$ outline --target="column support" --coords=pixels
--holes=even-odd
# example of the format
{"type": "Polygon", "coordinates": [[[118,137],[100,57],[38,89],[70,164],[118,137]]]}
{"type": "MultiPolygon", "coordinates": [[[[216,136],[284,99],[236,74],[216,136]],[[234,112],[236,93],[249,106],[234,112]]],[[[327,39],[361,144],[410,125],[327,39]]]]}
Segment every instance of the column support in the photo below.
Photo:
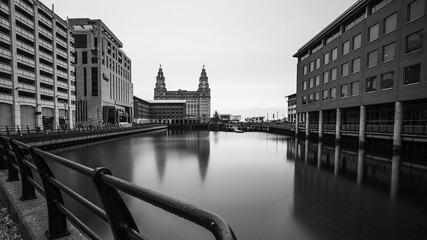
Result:
{"type": "Polygon", "coordinates": [[[401,156],[401,152],[402,138],[401,133],[403,117],[403,109],[402,102],[396,102],[395,105],[394,127],[393,140],[393,150],[391,180],[391,193],[390,191],[391,197],[395,197],[396,196],[398,192],[399,178],[399,171],[401,156]]]}
{"type": "Polygon", "coordinates": [[[358,162],[357,181],[357,185],[361,185],[363,178],[363,166],[365,151],[365,137],[366,117],[366,107],[364,106],[360,106],[360,112],[359,131],[359,139],[358,158],[358,162]]]}
{"type": "Polygon", "coordinates": [[[310,133],[309,126],[309,118],[310,120],[309,116],[309,112],[306,112],[306,133],[305,131],[306,137],[308,137],[310,133]]]}
{"type": "Polygon", "coordinates": [[[336,138],[335,140],[336,144],[340,144],[341,138],[341,131],[340,133],[341,127],[341,109],[337,108],[336,113],[336,138]]]}
{"type": "Polygon", "coordinates": [[[299,133],[299,127],[298,129],[299,123],[299,113],[296,113],[295,129],[295,135],[298,135],[299,133]]]}
{"type": "Polygon", "coordinates": [[[319,125],[318,129],[319,133],[319,142],[321,142],[323,137],[323,112],[321,109],[319,112],[319,125]]]}

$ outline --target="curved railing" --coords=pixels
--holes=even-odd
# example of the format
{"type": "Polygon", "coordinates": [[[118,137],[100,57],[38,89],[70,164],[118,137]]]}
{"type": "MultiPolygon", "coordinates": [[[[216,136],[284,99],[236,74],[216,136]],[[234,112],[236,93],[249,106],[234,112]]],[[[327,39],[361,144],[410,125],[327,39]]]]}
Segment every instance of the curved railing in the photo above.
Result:
{"type": "Polygon", "coordinates": [[[21,200],[28,200],[36,198],[35,190],[45,197],[48,214],[48,229],[46,233],[49,239],[68,235],[67,220],[69,221],[91,239],[101,239],[92,230],[73,214],[71,210],[66,207],[63,200],[62,193],[66,194],[72,198],[109,224],[115,239],[139,239],[144,240],[148,238],[141,234],[126,204],[118,191],[127,194],[201,226],[212,233],[219,240],[235,240],[236,238],[230,226],[220,216],[192,205],[134,184],[114,176],[105,168],[91,168],[28,145],[22,142],[0,135],[0,169],[8,169],[8,181],[18,181],[20,174],[22,193],[21,200]],[[92,179],[103,208],[99,207],[85,198],[56,179],[46,161],[52,161],[92,179]],[[37,173],[42,181],[41,186],[33,177],[33,173],[37,173]]]}

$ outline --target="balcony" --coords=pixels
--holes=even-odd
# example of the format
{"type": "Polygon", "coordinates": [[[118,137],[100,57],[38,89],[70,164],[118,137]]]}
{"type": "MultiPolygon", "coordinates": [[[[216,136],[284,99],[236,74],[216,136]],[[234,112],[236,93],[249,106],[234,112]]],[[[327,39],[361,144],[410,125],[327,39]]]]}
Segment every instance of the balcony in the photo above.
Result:
{"type": "Polygon", "coordinates": [[[28,65],[32,67],[35,67],[35,61],[32,59],[26,57],[19,54],[18,53],[17,58],[18,62],[28,65]]]}
{"type": "Polygon", "coordinates": [[[34,23],[33,21],[22,14],[16,11],[15,14],[16,18],[28,26],[32,28],[34,28],[34,23]]]}
{"type": "Polygon", "coordinates": [[[42,27],[39,27],[39,32],[42,33],[42,34],[50,39],[52,39],[52,35],[53,36],[51,32],[47,30],[42,27]]]}
{"type": "Polygon", "coordinates": [[[68,68],[68,64],[65,62],[61,60],[57,59],[57,61],[56,61],[58,65],[66,69],[68,68]]]}
{"type": "Polygon", "coordinates": [[[49,42],[48,42],[41,39],[39,39],[39,45],[40,45],[46,48],[47,49],[48,49],[52,51],[53,49],[52,43],[51,45],[49,42]]]}
{"type": "Polygon", "coordinates": [[[35,74],[32,72],[26,70],[20,69],[18,68],[17,72],[20,76],[34,80],[35,80],[35,74]]]}
{"type": "Polygon", "coordinates": [[[42,63],[40,63],[39,66],[40,69],[49,73],[53,74],[53,68],[49,66],[42,63]]]}
{"type": "Polygon", "coordinates": [[[22,102],[27,103],[31,103],[35,104],[36,103],[36,99],[34,98],[24,97],[20,96],[22,97],[19,97],[19,101],[22,102]]]}
{"type": "Polygon", "coordinates": [[[58,45],[60,45],[65,48],[67,48],[67,43],[64,41],[58,38],[57,37],[56,42],[60,44],[58,45]]]}
{"type": "Polygon", "coordinates": [[[52,21],[48,19],[40,14],[39,13],[38,18],[39,20],[48,26],[52,28],[52,21]]]}
{"type": "Polygon", "coordinates": [[[4,86],[8,86],[12,87],[12,81],[11,79],[7,79],[2,77],[0,77],[0,85],[4,86]]]}
{"type": "Polygon", "coordinates": [[[35,92],[36,88],[34,85],[32,85],[24,83],[18,82],[18,87],[21,89],[23,89],[29,92],[35,92]]]}
{"type": "Polygon", "coordinates": [[[56,30],[59,34],[65,38],[67,38],[67,35],[65,31],[58,27],[57,26],[56,30]]]}
{"type": "Polygon", "coordinates": [[[2,93],[0,93],[0,100],[14,101],[13,100],[13,96],[11,95],[6,94],[2,93]]]}
{"type": "Polygon", "coordinates": [[[53,62],[53,58],[52,56],[41,51],[39,51],[39,56],[44,59],[46,60],[50,60],[48,61],[53,62]]]}
{"type": "Polygon", "coordinates": [[[2,63],[0,63],[0,70],[7,71],[5,72],[11,73],[12,71],[12,67],[10,65],[2,63]]]}
{"type": "Polygon", "coordinates": [[[15,0],[15,3],[21,8],[32,15],[34,14],[34,10],[33,7],[31,7],[24,2],[25,1],[19,0],[15,0]]]}
{"type": "Polygon", "coordinates": [[[53,79],[48,77],[44,76],[41,75],[39,78],[41,82],[53,85],[54,83],[53,79]]]}
{"type": "Polygon", "coordinates": [[[33,33],[32,33],[17,26],[16,27],[16,32],[22,36],[32,41],[34,41],[34,37],[33,33]]]}
{"type": "Polygon", "coordinates": [[[68,73],[66,73],[60,70],[57,70],[57,75],[66,79],[68,79],[68,73]]]}
{"type": "Polygon", "coordinates": [[[68,93],[61,92],[57,92],[57,96],[59,97],[68,99],[68,93]]]}
{"type": "Polygon", "coordinates": [[[9,14],[10,11],[9,8],[4,2],[0,1],[0,10],[4,12],[5,13],[9,14]]]}
{"type": "Polygon", "coordinates": [[[10,23],[6,18],[0,17],[0,26],[4,26],[3,27],[10,30],[10,23]]]}
{"type": "Polygon", "coordinates": [[[57,81],[57,86],[65,88],[68,88],[68,83],[61,81],[57,81]]]}
{"type": "Polygon", "coordinates": [[[34,47],[31,46],[21,41],[17,40],[16,43],[17,47],[18,47],[22,50],[23,50],[32,54],[35,54],[35,50],[34,47]]]}
{"type": "Polygon", "coordinates": [[[48,96],[52,96],[54,95],[54,91],[50,89],[44,88],[41,87],[40,89],[40,93],[48,96]]]}
{"type": "Polygon", "coordinates": [[[42,106],[49,106],[53,107],[54,106],[54,102],[49,100],[41,100],[40,103],[42,106]]]}
{"type": "Polygon", "coordinates": [[[11,54],[10,50],[6,49],[7,48],[0,47],[0,53],[2,57],[7,57],[5,58],[11,59],[11,54]]]}
{"type": "Polygon", "coordinates": [[[0,39],[1,41],[6,43],[11,44],[11,38],[7,35],[1,32],[0,33],[0,39]]]}

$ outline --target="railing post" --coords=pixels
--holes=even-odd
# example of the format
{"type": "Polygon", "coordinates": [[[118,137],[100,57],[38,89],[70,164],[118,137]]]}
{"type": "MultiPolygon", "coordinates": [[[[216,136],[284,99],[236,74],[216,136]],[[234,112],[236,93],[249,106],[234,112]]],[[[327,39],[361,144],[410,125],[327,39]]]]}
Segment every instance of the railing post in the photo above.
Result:
{"type": "Polygon", "coordinates": [[[15,126],[17,127],[18,135],[21,135],[20,131],[19,126],[15,126]]]}
{"type": "Polygon", "coordinates": [[[26,126],[28,135],[29,133],[30,135],[30,130],[27,124],[26,126]]]}
{"type": "Polygon", "coordinates": [[[15,157],[18,163],[20,169],[21,175],[21,180],[22,194],[20,198],[20,200],[24,201],[27,200],[35,199],[37,198],[35,194],[35,188],[32,184],[28,179],[29,178],[33,179],[32,171],[31,170],[24,162],[25,158],[24,155],[18,145],[11,138],[10,143],[11,145],[15,154],[15,157]]]}
{"type": "Polygon", "coordinates": [[[57,204],[65,205],[62,196],[61,191],[51,183],[50,184],[49,178],[54,178],[54,176],[48,165],[46,163],[42,156],[35,152],[38,150],[34,147],[30,147],[30,152],[38,171],[44,188],[46,201],[47,205],[48,215],[48,229],[45,234],[50,239],[56,238],[64,236],[71,234],[67,229],[66,215],[61,212],[57,206],[57,204]]]}
{"type": "Polygon", "coordinates": [[[138,232],[139,232],[138,228],[129,210],[118,191],[114,188],[104,183],[102,179],[102,175],[111,175],[110,169],[102,168],[96,168],[93,173],[92,180],[96,188],[98,195],[105,210],[109,220],[109,224],[115,239],[129,239],[125,232],[125,228],[131,228],[138,232]]]}
{"type": "Polygon", "coordinates": [[[6,154],[3,150],[3,148],[0,144],[0,170],[6,170],[8,167],[7,158],[6,154]]]}
{"type": "Polygon", "coordinates": [[[8,136],[10,133],[8,127],[6,125],[6,130],[8,136]]]}
{"type": "Polygon", "coordinates": [[[14,168],[13,164],[16,163],[14,157],[8,152],[11,150],[8,143],[7,142],[4,138],[0,138],[0,143],[2,150],[2,155],[4,155],[5,156],[7,160],[8,170],[8,177],[7,181],[18,181],[19,179],[18,170],[14,168]]]}

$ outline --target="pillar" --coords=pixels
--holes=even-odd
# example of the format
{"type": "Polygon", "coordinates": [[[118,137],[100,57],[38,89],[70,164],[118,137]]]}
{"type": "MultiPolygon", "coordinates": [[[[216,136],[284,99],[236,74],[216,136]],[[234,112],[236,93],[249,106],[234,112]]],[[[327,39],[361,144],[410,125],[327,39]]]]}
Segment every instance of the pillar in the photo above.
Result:
{"type": "Polygon", "coordinates": [[[318,148],[317,163],[317,168],[320,169],[321,167],[321,159],[322,155],[323,143],[324,142],[320,141],[318,143],[318,148]]]}
{"type": "Polygon", "coordinates": [[[337,176],[339,171],[339,166],[340,150],[340,144],[335,144],[335,148],[334,163],[334,175],[337,176]]]}
{"type": "Polygon", "coordinates": [[[309,112],[306,112],[306,133],[305,133],[308,138],[310,132],[309,129],[309,112]]]}
{"type": "Polygon", "coordinates": [[[402,102],[396,102],[395,105],[394,127],[393,138],[393,150],[391,180],[391,193],[390,191],[391,197],[395,197],[396,196],[398,192],[399,178],[399,169],[401,157],[401,152],[402,138],[401,134],[403,115],[403,111],[402,102]]]}
{"type": "Polygon", "coordinates": [[[309,150],[309,141],[307,137],[305,140],[305,147],[304,151],[305,149],[305,155],[304,153],[305,157],[305,163],[309,162],[308,161],[309,152],[308,154],[309,150]]]}
{"type": "Polygon", "coordinates": [[[358,163],[357,178],[357,185],[361,185],[363,178],[363,167],[365,151],[365,136],[366,116],[366,107],[364,106],[360,106],[360,111],[359,132],[359,142],[358,147],[359,145],[358,152],[358,160],[357,165],[358,163]]]}
{"type": "Polygon", "coordinates": [[[321,109],[319,112],[319,125],[318,129],[319,133],[319,142],[321,142],[323,137],[323,112],[321,109]]]}
{"type": "Polygon", "coordinates": [[[295,115],[296,119],[295,124],[295,135],[298,135],[299,133],[299,127],[298,129],[299,121],[299,113],[296,113],[296,117],[295,115]]]}
{"type": "Polygon", "coordinates": [[[336,113],[336,138],[335,140],[336,144],[340,144],[341,137],[340,133],[341,121],[341,109],[337,108],[336,113]]]}

